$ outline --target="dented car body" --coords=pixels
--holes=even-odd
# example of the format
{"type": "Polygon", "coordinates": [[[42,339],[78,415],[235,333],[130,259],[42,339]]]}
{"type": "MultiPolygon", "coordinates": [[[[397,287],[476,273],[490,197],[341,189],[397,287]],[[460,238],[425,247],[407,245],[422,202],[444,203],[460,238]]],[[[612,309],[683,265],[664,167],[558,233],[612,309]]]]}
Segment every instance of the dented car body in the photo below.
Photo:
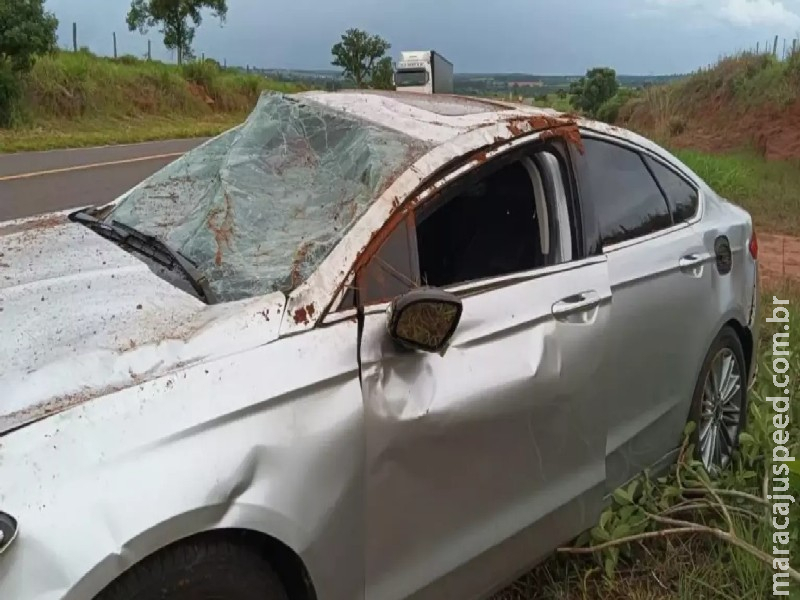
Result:
{"type": "Polygon", "coordinates": [[[610,492],[644,469],[668,465],[679,445],[710,347],[726,325],[742,335],[741,403],[753,369],[757,271],[752,223],[747,213],[725,201],[671,154],[632,132],[550,111],[475,99],[369,92],[264,95],[248,122],[199,147],[107,206],[0,224],[0,512],[13,516],[20,532],[0,557],[0,599],[37,600],[95,598],[133,567],[175,543],[216,532],[248,532],[273,562],[288,597],[328,599],[483,598],[595,523],[610,492]],[[416,289],[432,304],[452,299],[457,321],[433,353],[410,349],[387,331],[387,309],[416,289]],[[599,191],[605,185],[622,200],[606,207],[599,191]],[[447,296],[423,295],[431,288],[446,290],[447,296]],[[625,206],[646,207],[631,217],[625,206]]]}

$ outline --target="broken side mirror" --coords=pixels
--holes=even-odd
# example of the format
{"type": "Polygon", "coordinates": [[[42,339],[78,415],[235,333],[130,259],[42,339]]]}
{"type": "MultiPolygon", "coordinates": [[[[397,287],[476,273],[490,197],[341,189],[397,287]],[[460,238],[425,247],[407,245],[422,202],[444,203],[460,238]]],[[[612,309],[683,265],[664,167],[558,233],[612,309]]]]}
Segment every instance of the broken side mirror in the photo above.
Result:
{"type": "Polygon", "coordinates": [[[387,311],[387,326],[390,336],[404,347],[427,352],[442,353],[446,348],[459,323],[463,309],[461,300],[452,294],[436,288],[422,288],[413,290],[394,299],[387,311]]]}

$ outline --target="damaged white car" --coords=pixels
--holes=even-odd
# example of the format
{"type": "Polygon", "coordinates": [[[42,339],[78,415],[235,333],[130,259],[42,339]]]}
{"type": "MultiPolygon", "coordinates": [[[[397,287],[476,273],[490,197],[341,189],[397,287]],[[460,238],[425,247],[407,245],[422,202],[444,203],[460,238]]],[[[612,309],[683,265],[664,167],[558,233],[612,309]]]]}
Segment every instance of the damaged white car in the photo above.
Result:
{"type": "Polygon", "coordinates": [[[109,205],[0,224],[0,598],[7,600],[197,600],[327,600],[486,597],[596,522],[610,492],[643,470],[671,464],[687,420],[697,421],[697,453],[711,472],[728,465],[745,422],[747,389],[754,372],[757,288],[757,241],[749,214],[721,198],[675,157],[634,133],[550,111],[457,97],[370,92],[264,95],[247,122],[193,150],[109,205]]]}

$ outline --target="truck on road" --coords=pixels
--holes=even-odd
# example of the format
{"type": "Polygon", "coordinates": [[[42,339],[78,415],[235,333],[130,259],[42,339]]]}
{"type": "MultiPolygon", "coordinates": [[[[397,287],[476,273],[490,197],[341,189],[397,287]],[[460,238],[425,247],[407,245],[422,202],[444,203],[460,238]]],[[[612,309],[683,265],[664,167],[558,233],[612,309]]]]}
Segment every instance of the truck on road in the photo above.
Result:
{"type": "Polygon", "coordinates": [[[430,50],[426,51],[401,51],[401,58],[396,67],[394,78],[395,85],[398,90],[430,94],[439,93],[453,93],[453,64],[436,51],[430,50]]]}

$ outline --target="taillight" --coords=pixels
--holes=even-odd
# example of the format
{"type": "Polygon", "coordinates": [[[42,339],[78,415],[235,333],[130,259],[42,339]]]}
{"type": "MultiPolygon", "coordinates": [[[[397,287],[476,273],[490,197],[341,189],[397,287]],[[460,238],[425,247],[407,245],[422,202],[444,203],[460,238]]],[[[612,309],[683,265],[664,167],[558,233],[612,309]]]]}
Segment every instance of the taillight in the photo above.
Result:
{"type": "Polygon", "coordinates": [[[753,259],[758,259],[758,244],[756,232],[754,228],[753,228],[749,244],[749,251],[753,259]]]}

